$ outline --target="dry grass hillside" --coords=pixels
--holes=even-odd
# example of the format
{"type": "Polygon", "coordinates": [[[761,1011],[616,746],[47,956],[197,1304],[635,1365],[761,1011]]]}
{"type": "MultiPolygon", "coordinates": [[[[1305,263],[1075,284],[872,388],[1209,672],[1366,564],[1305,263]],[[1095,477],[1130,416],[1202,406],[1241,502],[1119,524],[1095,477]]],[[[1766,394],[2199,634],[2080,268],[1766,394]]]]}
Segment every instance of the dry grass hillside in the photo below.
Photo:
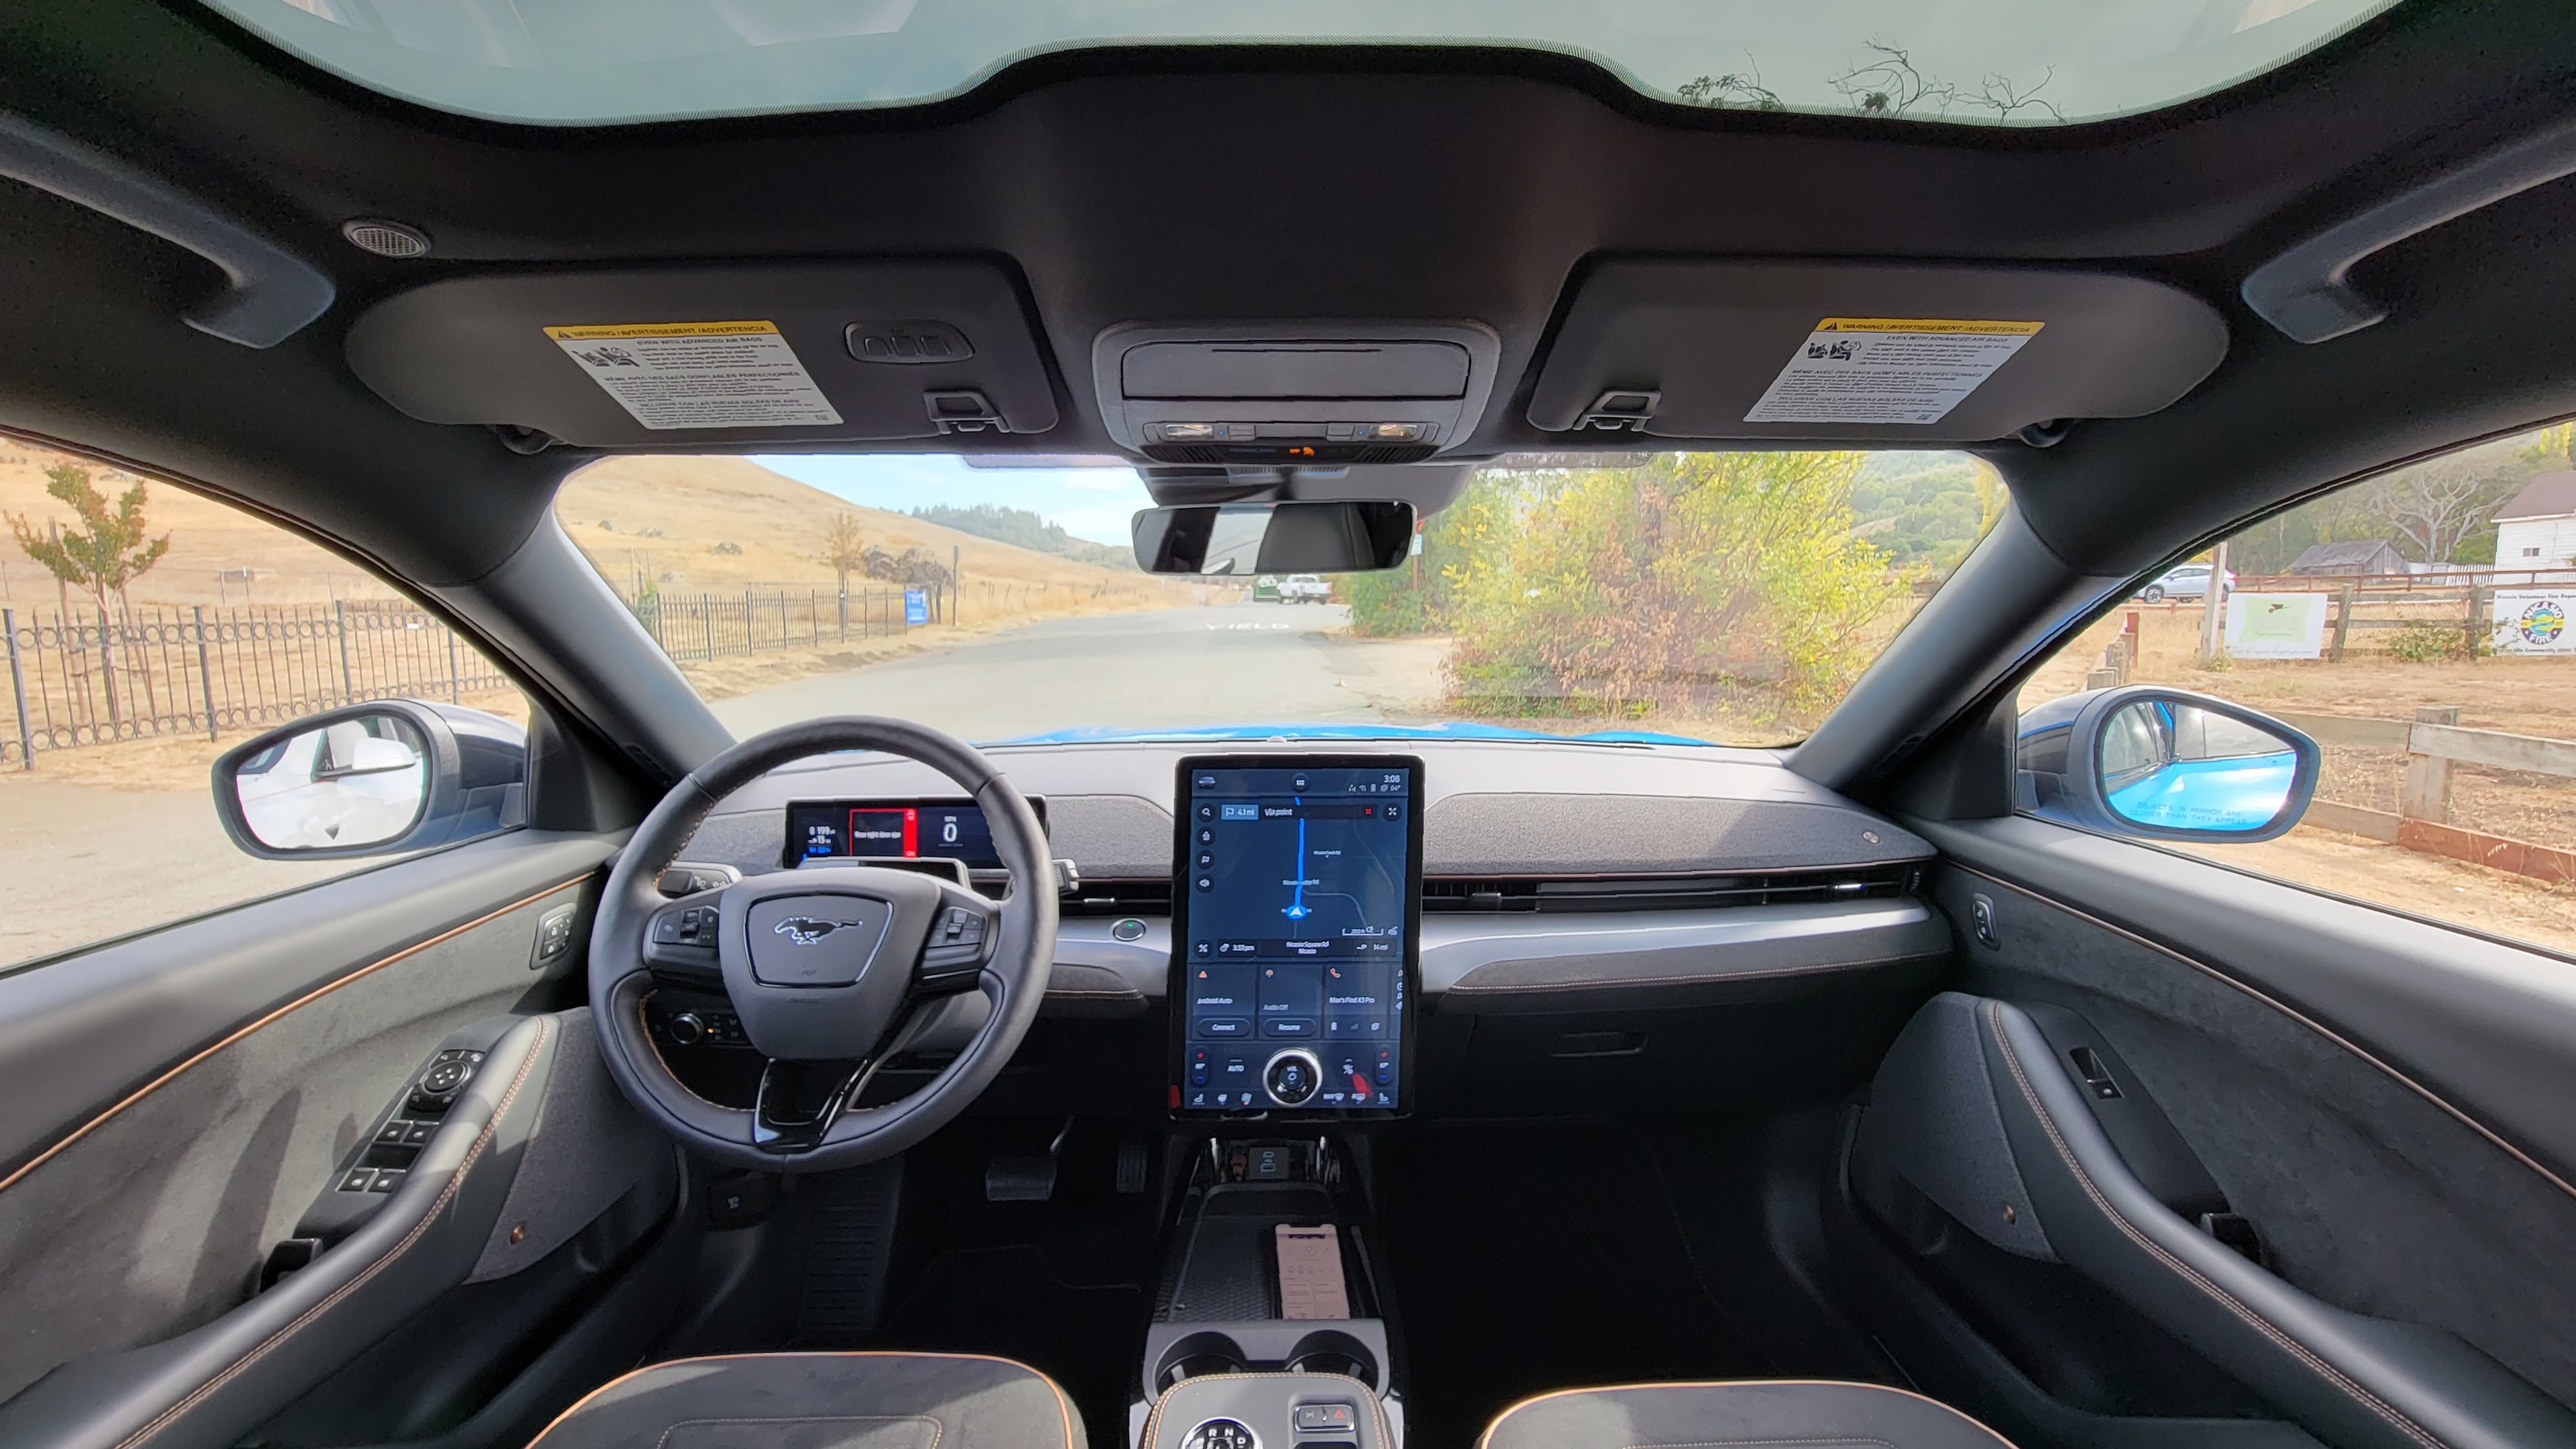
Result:
{"type": "Polygon", "coordinates": [[[1165,589],[1135,572],[1111,570],[970,535],[898,513],[858,506],[742,459],[715,457],[621,457],[595,463],[568,480],[557,498],[557,512],[572,537],[615,584],[629,590],[637,576],[653,578],[665,592],[759,585],[831,585],[835,574],[818,559],[822,535],[836,514],[856,517],[866,542],[897,556],[914,547],[926,548],[945,567],[957,550],[971,618],[978,583],[1039,593],[1052,586],[1059,606],[1076,597],[1126,601],[1125,608],[1162,599],[1165,589]],[[731,543],[739,553],[714,551],[731,543]]]}
{"type": "MultiPolygon", "coordinates": [[[[392,592],[343,559],[269,523],[171,486],[147,481],[145,516],[152,536],[170,535],[170,552],[128,591],[134,604],[281,605],[326,602],[333,598],[389,598],[392,592]]],[[[93,483],[111,502],[137,481],[133,474],[0,439],[0,514],[25,518],[41,533],[49,522],[73,525],[77,515],[46,493],[45,468],[60,461],[89,467],[93,483]]],[[[14,607],[55,608],[60,597],[53,578],[16,548],[0,523],[0,601],[14,607]]]]}

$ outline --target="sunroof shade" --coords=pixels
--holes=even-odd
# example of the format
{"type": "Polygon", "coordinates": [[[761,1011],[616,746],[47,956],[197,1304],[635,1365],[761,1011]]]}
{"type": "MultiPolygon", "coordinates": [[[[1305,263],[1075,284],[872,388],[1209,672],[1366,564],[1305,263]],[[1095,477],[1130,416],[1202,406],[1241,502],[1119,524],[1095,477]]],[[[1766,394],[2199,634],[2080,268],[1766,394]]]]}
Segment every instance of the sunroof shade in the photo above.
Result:
{"type": "Polygon", "coordinates": [[[1927,123],[2053,125],[2140,113],[2209,93],[2287,62],[2398,2],[2389,0],[1230,0],[203,0],[286,50],[372,89],[454,112],[508,121],[579,125],[908,105],[959,94],[1016,60],[1055,51],[1130,44],[1500,45],[1592,59],[1646,95],[1689,104],[1830,114],[1871,114],[1927,123]]]}

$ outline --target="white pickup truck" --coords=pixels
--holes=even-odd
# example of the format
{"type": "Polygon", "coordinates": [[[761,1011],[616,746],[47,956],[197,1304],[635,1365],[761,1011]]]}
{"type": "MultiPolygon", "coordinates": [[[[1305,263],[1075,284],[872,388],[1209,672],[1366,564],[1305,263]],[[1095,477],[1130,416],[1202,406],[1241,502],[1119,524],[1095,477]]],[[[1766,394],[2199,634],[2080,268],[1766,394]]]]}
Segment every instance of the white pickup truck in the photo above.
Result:
{"type": "Polygon", "coordinates": [[[1279,600],[1284,603],[1308,603],[1321,604],[1329,601],[1332,592],[1331,585],[1318,574],[1292,574],[1281,578],[1278,587],[1279,600]]]}

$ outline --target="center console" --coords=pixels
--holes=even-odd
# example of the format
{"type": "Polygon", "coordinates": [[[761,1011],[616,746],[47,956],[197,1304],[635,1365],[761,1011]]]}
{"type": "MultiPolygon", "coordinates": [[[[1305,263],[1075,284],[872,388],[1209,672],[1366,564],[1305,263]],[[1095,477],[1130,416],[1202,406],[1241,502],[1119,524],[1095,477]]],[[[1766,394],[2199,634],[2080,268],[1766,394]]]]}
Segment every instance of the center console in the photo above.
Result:
{"type": "Polygon", "coordinates": [[[1385,1319],[1367,1206],[1351,1146],[1321,1136],[1208,1139],[1194,1153],[1167,1247],[1134,1392],[1130,1430],[1139,1449],[1398,1449],[1402,1410],[1394,1387],[1395,1348],[1385,1319]],[[1190,1435],[1213,1424],[1203,1444],[1190,1435]]]}

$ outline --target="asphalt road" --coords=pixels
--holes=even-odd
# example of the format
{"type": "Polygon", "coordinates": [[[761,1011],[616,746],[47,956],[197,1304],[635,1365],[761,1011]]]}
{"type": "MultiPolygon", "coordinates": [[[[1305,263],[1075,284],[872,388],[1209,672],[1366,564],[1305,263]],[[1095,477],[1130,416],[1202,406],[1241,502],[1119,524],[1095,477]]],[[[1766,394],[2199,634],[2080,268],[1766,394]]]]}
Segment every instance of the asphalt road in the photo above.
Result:
{"type": "Polygon", "coordinates": [[[809,677],[713,703],[712,709],[738,737],[796,720],[837,713],[889,714],[926,722],[972,741],[987,742],[1084,727],[1136,730],[1219,724],[1415,721],[1424,718],[1441,690],[1436,641],[1352,639],[1343,634],[1348,612],[1340,605],[1245,604],[1092,615],[1044,621],[940,650],[835,674],[809,677]]]}

